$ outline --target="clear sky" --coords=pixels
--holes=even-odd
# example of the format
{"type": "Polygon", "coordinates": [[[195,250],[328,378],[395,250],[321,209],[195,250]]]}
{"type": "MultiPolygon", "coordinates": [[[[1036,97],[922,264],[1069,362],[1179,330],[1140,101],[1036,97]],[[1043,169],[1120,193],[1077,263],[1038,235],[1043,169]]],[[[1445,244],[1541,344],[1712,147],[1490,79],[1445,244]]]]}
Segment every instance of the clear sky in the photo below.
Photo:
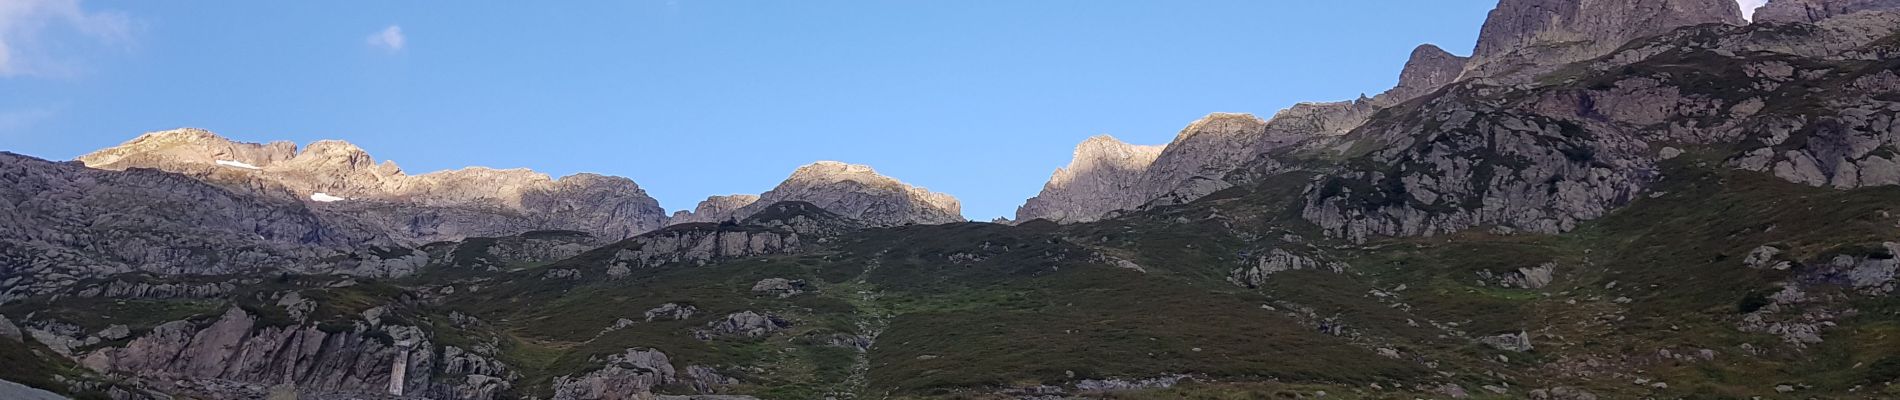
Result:
{"type": "Polygon", "coordinates": [[[973,220],[1011,215],[1088,136],[1105,133],[1138,144],[1165,144],[1186,124],[1210,112],[1250,112],[1264,117],[1296,102],[1350,99],[1390,88],[1412,47],[1427,42],[1467,55],[1492,0],[1176,1],[995,1],[669,0],[576,2],[270,1],[183,2],[179,1],[0,0],[0,150],[64,160],[155,130],[199,126],[244,141],[344,139],[416,173],[478,165],[500,168],[527,167],[557,176],[589,171],[633,178],[670,210],[689,208],[708,195],[767,191],[799,165],[822,159],[868,164],[888,176],[959,197],[973,220]]]}

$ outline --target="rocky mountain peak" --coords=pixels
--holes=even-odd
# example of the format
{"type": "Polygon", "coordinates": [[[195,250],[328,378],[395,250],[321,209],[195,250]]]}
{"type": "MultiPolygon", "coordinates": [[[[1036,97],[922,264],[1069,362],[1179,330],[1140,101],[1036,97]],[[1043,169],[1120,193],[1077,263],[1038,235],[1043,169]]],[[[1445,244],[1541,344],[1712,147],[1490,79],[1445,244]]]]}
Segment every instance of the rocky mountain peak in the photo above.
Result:
{"type": "Polygon", "coordinates": [[[1160,156],[1164,146],[1145,146],[1128,144],[1108,135],[1098,135],[1089,138],[1078,145],[1068,166],[1056,170],[1039,194],[1017,209],[1018,220],[1041,218],[1064,222],[1093,220],[1117,206],[1132,202],[1132,186],[1146,169],[1160,156]]]}
{"type": "Polygon", "coordinates": [[[801,201],[811,203],[828,211],[875,226],[888,226],[910,224],[938,224],[966,221],[961,215],[960,203],[952,196],[909,185],[878,173],[869,166],[832,161],[819,161],[799,168],[777,187],[761,195],[753,202],[735,211],[732,216],[742,217],[749,216],[771,204],[787,201],[801,201]]]}
{"type": "Polygon", "coordinates": [[[1879,10],[1900,9],[1900,0],[1772,0],[1755,12],[1754,21],[1759,22],[1790,23],[1809,23],[1818,22],[1836,16],[1871,10],[1879,10]]]}
{"type": "Polygon", "coordinates": [[[1657,35],[1680,27],[1713,23],[1744,25],[1738,4],[1730,0],[1502,0],[1489,15],[1481,30],[1471,61],[1462,74],[1464,78],[1480,77],[1526,79],[1554,67],[1603,55],[1634,39],[1657,35]]]}
{"type": "Polygon", "coordinates": [[[1414,49],[1401,72],[1397,86],[1377,97],[1379,101],[1387,105],[1403,102],[1438,89],[1455,81],[1463,71],[1468,58],[1454,55],[1435,45],[1423,44],[1414,49]]]}

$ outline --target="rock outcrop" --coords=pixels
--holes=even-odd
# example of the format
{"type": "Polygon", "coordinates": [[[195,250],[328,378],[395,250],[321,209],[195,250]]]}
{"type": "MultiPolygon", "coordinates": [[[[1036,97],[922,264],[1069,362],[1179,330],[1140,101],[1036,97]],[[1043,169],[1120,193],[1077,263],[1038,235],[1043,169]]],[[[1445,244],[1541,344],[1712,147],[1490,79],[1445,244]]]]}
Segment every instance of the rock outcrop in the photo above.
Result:
{"type": "Polygon", "coordinates": [[[1267,283],[1271,275],[1282,272],[1300,270],[1326,270],[1335,273],[1342,273],[1348,268],[1346,264],[1339,262],[1328,262],[1305,256],[1295,254],[1278,249],[1272,249],[1267,256],[1260,257],[1254,265],[1236,269],[1230,272],[1228,281],[1237,285],[1250,288],[1259,288],[1267,283]]]}
{"type": "Polygon", "coordinates": [[[317,141],[299,152],[290,143],[255,144],[235,142],[201,129],[181,129],[148,133],[118,146],[82,156],[77,160],[92,168],[117,170],[150,168],[188,175],[235,191],[263,194],[276,198],[295,197],[322,213],[331,224],[384,234],[407,243],[422,243],[476,236],[497,236],[544,229],[579,230],[610,238],[626,238],[662,226],[666,217],[659,204],[629,179],[582,173],[557,179],[525,169],[493,169],[478,167],[408,176],[392,162],[377,163],[365,150],[343,141],[317,141]]]}
{"type": "Polygon", "coordinates": [[[1677,28],[1702,24],[1743,24],[1739,7],[1731,0],[1503,0],[1489,15],[1480,32],[1477,45],[1460,79],[1489,78],[1512,82],[1525,81],[1559,66],[1608,54],[1634,39],[1658,35],[1677,28]]]}
{"type": "Polygon", "coordinates": [[[792,326],[790,322],[770,313],[759,313],[751,311],[744,311],[731,314],[707,324],[707,328],[694,331],[694,337],[703,340],[710,340],[723,337],[743,338],[754,339],[764,337],[792,326]]]}
{"type": "Polygon", "coordinates": [[[1773,0],[1756,10],[1753,18],[1754,22],[1788,23],[1813,23],[1837,16],[1871,10],[1887,10],[1900,9],[1900,0],[1773,0]]]}
{"type": "Polygon", "coordinates": [[[620,242],[609,248],[615,250],[608,262],[608,275],[615,277],[623,276],[635,269],[649,268],[674,263],[701,265],[717,260],[743,257],[791,253],[799,250],[803,244],[799,233],[749,227],[730,227],[700,223],[702,224],[677,225],[620,242]]]}
{"type": "Polygon", "coordinates": [[[676,370],[664,352],[648,348],[630,348],[619,354],[609,355],[604,361],[602,368],[578,377],[563,376],[555,378],[553,400],[592,400],[646,398],[651,396],[654,388],[679,381],[676,370]]]}
{"type": "MultiPolygon", "coordinates": [[[[176,381],[181,387],[196,382],[241,382],[261,385],[292,384],[306,392],[344,394],[423,394],[454,398],[491,398],[509,386],[503,378],[512,378],[513,373],[494,360],[450,347],[438,351],[422,331],[414,327],[357,325],[352,331],[330,332],[316,326],[269,326],[243,310],[232,308],[218,319],[203,325],[189,321],[168,322],[121,346],[98,349],[78,357],[87,368],[102,372],[124,373],[162,381],[176,381]],[[463,380],[435,379],[448,376],[467,377],[463,380]]],[[[176,390],[191,391],[186,386],[176,390]]]]}
{"type": "Polygon", "coordinates": [[[459,241],[438,243],[423,247],[429,258],[429,264],[458,268],[472,268],[493,271],[525,263],[555,261],[575,256],[587,251],[606,245],[606,241],[585,232],[571,231],[534,231],[516,235],[493,238],[481,237],[464,239],[459,241]]]}
{"type": "Polygon", "coordinates": [[[757,281],[751,289],[756,294],[767,295],[779,298],[786,298],[804,293],[808,286],[807,282],[803,280],[796,280],[780,278],[769,278],[757,281]]]}
{"type": "Polygon", "coordinates": [[[961,206],[954,197],[909,185],[895,179],[881,175],[868,166],[830,161],[820,161],[799,168],[775,188],[762,194],[754,201],[733,211],[731,216],[717,220],[744,219],[780,202],[805,202],[835,214],[858,221],[870,226],[892,226],[912,224],[941,224],[967,221],[961,214],[961,206]]]}

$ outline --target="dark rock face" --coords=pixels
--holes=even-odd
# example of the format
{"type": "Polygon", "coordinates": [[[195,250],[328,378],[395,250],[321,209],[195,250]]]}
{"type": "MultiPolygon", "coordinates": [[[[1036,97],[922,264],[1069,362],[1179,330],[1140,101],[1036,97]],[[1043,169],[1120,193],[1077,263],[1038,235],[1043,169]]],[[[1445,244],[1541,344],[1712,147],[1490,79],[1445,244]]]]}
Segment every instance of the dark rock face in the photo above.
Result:
{"type": "MultiPolygon", "coordinates": [[[[386,394],[425,394],[456,398],[492,398],[509,385],[500,378],[511,378],[513,373],[497,361],[452,347],[436,348],[417,328],[402,326],[358,327],[348,332],[328,332],[315,326],[264,326],[251,314],[234,308],[206,326],[181,320],[161,325],[121,347],[99,349],[78,357],[86,367],[103,372],[115,372],[186,383],[175,390],[192,391],[197,386],[215,385],[221,381],[266,384],[288,383],[296,385],[302,390],[329,393],[386,394]],[[436,381],[435,376],[466,376],[465,380],[436,381]]],[[[231,395],[230,391],[213,391],[213,395],[231,395]]]]}
{"type": "Polygon", "coordinates": [[[1754,13],[1754,22],[1789,23],[1813,23],[1837,16],[1864,11],[1900,9],[1900,1],[1894,0],[1772,0],[1754,13]]]}

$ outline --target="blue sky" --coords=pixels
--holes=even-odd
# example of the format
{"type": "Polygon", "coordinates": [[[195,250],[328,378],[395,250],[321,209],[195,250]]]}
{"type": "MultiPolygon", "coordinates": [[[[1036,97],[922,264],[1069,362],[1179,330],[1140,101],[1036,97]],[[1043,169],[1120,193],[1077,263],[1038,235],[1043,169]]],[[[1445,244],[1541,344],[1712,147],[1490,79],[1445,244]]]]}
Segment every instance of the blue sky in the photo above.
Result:
{"type": "Polygon", "coordinates": [[[886,175],[961,198],[967,216],[983,220],[1012,213],[1087,136],[1106,133],[1140,145],[1166,143],[1186,124],[1210,112],[1250,112],[1264,117],[1295,102],[1348,99],[1390,88],[1412,47],[1427,42],[1467,55],[1492,0],[1402,1],[827,1],[658,0],[544,3],[384,1],[239,2],[0,0],[0,150],[63,160],[155,130],[198,126],[244,141],[344,139],[416,173],[469,166],[528,167],[555,175],[592,172],[632,177],[670,210],[688,208],[707,195],[765,192],[800,165],[821,159],[870,164],[886,175]]]}

